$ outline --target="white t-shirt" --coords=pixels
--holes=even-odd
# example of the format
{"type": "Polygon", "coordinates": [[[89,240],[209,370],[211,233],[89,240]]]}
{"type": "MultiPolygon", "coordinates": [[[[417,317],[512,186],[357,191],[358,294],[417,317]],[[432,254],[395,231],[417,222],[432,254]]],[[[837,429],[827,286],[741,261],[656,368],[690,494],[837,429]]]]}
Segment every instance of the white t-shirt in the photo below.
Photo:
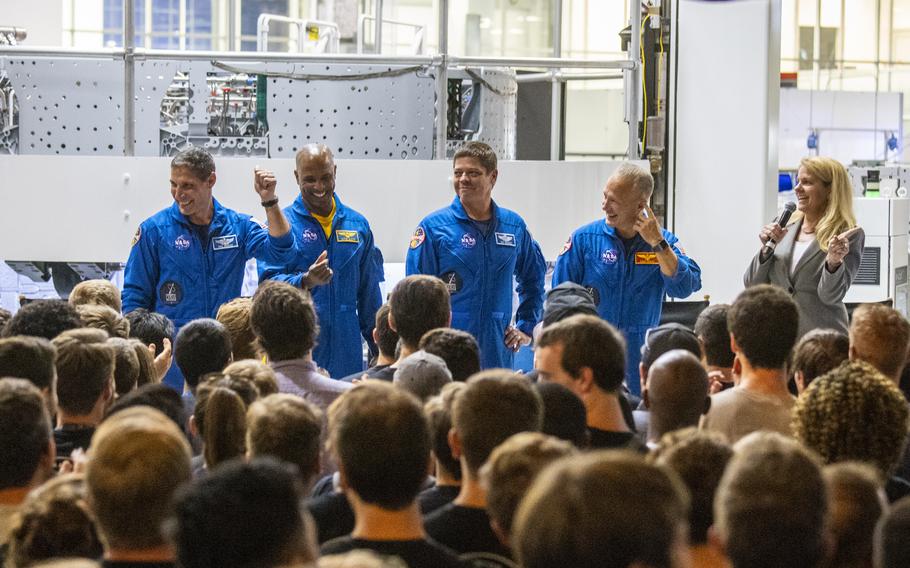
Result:
{"type": "Polygon", "coordinates": [[[794,243],[790,266],[790,274],[792,275],[796,266],[803,255],[812,243],[814,240],[800,241],[796,240],[794,243]]]}

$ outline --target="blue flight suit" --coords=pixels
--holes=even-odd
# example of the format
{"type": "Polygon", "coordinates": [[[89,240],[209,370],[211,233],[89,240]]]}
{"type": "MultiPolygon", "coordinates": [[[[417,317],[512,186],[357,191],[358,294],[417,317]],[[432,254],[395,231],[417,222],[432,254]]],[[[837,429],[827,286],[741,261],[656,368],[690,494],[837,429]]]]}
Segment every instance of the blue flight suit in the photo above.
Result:
{"type": "Polygon", "coordinates": [[[640,388],[638,367],[647,330],[659,324],[663,302],[666,295],[679,298],[688,296],[701,288],[701,268],[675,245],[679,239],[667,230],[663,230],[663,235],[678,257],[677,273],[672,278],[662,274],[652,247],[639,234],[626,243],[605,220],[600,219],[577,229],[566,243],[557,259],[552,278],[552,288],[565,281],[572,281],[589,289],[593,294],[599,315],[624,333],[628,346],[626,372],[627,386],[633,394],[640,397],[640,388]]]}
{"type": "Polygon", "coordinates": [[[313,356],[318,365],[327,370],[332,378],[341,378],[364,370],[363,363],[361,336],[366,340],[371,352],[376,353],[376,347],[372,337],[376,312],[383,303],[379,285],[384,279],[383,261],[381,253],[375,246],[369,223],[363,215],[343,205],[336,193],[335,198],[336,209],[329,240],[318,220],[314,218],[299,195],[284,211],[297,241],[299,252],[288,264],[259,263],[260,279],[271,279],[285,281],[299,288],[304,274],[324,250],[328,252],[328,261],[334,275],[329,283],[311,289],[320,326],[320,332],[313,356]]]}
{"type": "Polygon", "coordinates": [[[136,234],[125,269],[122,301],[124,314],[141,307],[170,317],[178,330],[191,320],[204,317],[214,318],[220,305],[240,296],[247,260],[254,257],[275,262],[290,261],[295,253],[293,231],[281,237],[271,237],[266,229],[251,217],[226,208],[213,198],[214,211],[211,223],[206,229],[193,225],[180,212],[176,203],[152,216],[141,224],[136,234]],[[207,230],[205,242],[199,240],[207,230]]]}
{"type": "Polygon", "coordinates": [[[522,218],[514,212],[497,206],[494,201],[490,227],[485,237],[476,222],[469,218],[457,196],[450,206],[432,213],[423,219],[412,238],[406,261],[407,275],[422,273],[438,276],[446,283],[451,295],[452,327],[470,332],[477,339],[481,353],[482,368],[502,367],[512,369],[513,353],[504,343],[505,331],[512,319],[513,275],[517,283],[519,305],[515,315],[515,327],[529,336],[541,316],[546,265],[538,243],[534,241],[522,218]]]}

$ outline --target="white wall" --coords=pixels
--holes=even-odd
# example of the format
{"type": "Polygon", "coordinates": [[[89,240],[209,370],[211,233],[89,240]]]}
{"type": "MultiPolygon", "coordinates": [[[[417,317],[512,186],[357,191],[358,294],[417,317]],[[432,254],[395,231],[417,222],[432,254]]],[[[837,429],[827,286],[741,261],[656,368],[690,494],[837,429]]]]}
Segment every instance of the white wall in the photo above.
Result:
{"type": "Polygon", "coordinates": [[[61,0],[1,0],[0,5],[0,25],[27,28],[28,35],[24,45],[35,46],[60,46],[62,38],[63,13],[63,5],[61,0]]]}
{"type": "Polygon", "coordinates": [[[758,247],[757,231],[774,216],[777,179],[777,142],[779,98],[780,0],[742,0],[734,2],[705,2],[694,0],[676,0],[677,70],[669,74],[677,80],[675,105],[671,110],[671,131],[669,167],[671,226],[688,252],[702,267],[703,288],[697,295],[709,294],[713,303],[731,301],[742,288],[742,274],[758,247]]]}
{"type": "MultiPolygon", "coordinates": [[[[0,156],[0,260],[86,261],[121,262],[127,259],[131,239],[140,221],[172,203],[168,187],[169,158],[139,158],[59,156],[0,156]]],[[[448,205],[454,196],[449,179],[451,163],[443,161],[338,160],[337,192],[343,202],[366,215],[387,263],[403,262],[411,235],[420,219],[431,211],[448,205]]],[[[497,203],[522,215],[547,258],[554,259],[572,230],[601,216],[602,187],[618,162],[501,162],[499,180],[493,192],[497,203]]],[[[297,195],[292,159],[218,159],[218,179],[214,196],[226,206],[262,217],[262,210],[252,188],[252,170],[256,165],[276,171],[282,206],[289,204],[297,195]]]]}

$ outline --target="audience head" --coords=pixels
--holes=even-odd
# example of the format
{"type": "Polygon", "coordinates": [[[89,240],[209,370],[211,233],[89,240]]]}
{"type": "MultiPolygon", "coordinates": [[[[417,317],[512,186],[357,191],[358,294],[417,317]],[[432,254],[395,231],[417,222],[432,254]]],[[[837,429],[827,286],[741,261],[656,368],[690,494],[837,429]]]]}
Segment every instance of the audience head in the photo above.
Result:
{"type": "Polygon", "coordinates": [[[247,414],[247,453],[252,458],[270,456],[297,467],[303,490],[309,490],[313,480],[320,470],[321,437],[323,414],[319,408],[297,396],[286,394],[273,394],[256,401],[250,405],[247,414]]]}
{"type": "Polygon", "coordinates": [[[386,302],[377,310],[375,318],[375,326],[373,332],[373,338],[376,343],[379,350],[380,354],[389,359],[394,359],[399,338],[397,333],[389,324],[390,305],[386,302]]]}
{"type": "Polygon", "coordinates": [[[90,304],[76,305],[76,310],[79,315],[84,327],[99,329],[104,331],[111,337],[125,338],[129,337],[130,322],[118,312],[105,305],[90,304]]]}
{"type": "Polygon", "coordinates": [[[586,448],[589,444],[589,431],[587,427],[587,411],[581,399],[570,390],[562,385],[554,382],[541,382],[533,384],[541,398],[543,406],[543,414],[542,433],[567,441],[579,448],[586,448]]]}
{"type": "Polygon", "coordinates": [[[910,562],[910,541],[907,537],[910,532],[910,497],[905,497],[896,503],[883,515],[876,528],[874,546],[875,568],[906,568],[910,562]]]}
{"type": "Polygon", "coordinates": [[[595,302],[591,292],[586,288],[576,283],[567,281],[559,284],[547,293],[542,316],[542,326],[546,327],[576,314],[598,315],[595,302]]]}
{"type": "Polygon", "coordinates": [[[5,337],[10,337],[19,335],[40,337],[50,340],[66,330],[82,327],[82,322],[75,308],[64,300],[38,300],[27,304],[21,307],[2,330],[5,337]]]}
{"type": "Polygon", "coordinates": [[[597,316],[587,315],[575,315],[545,328],[540,336],[535,353],[535,366],[542,380],[556,382],[565,386],[582,398],[594,388],[609,393],[618,393],[625,376],[626,346],[622,335],[611,325],[597,316]]]}
{"type": "Polygon", "coordinates": [[[398,364],[393,377],[393,384],[415,395],[421,402],[425,402],[430,398],[440,393],[444,386],[452,382],[452,376],[443,359],[435,355],[419,350],[410,355],[398,364]]]}
{"type": "Polygon", "coordinates": [[[689,351],[678,349],[664,353],[651,365],[648,374],[647,387],[643,394],[651,411],[649,427],[649,439],[656,440],[665,433],[682,428],[697,425],[702,414],[708,410],[710,404],[708,374],[697,357],[689,351]]]}
{"type": "Polygon", "coordinates": [[[824,557],[826,550],[826,533],[827,497],[819,463],[815,456],[797,442],[778,434],[756,432],[740,440],[734,447],[735,453],[721,479],[715,500],[715,520],[714,531],[734,568],[797,567],[816,566],[824,557]]]}
{"type": "Polygon", "coordinates": [[[252,305],[252,299],[248,297],[239,297],[219,306],[215,319],[224,325],[231,338],[233,360],[252,359],[260,358],[255,343],[255,338],[250,323],[250,313],[252,305]]]}
{"type": "Polygon", "coordinates": [[[453,455],[448,441],[449,433],[452,427],[452,410],[455,398],[465,385],[461,382],[455,382],[444,386],[440,394],[432,398],[425,404],[424,409],[428,420],[432,442],[432,451],[437,463],[437,468],[442,468],[447,475],[456,480],[461,480],[461,471],[459,459],[453,455]]]}
{"type": "Polygon", "coordinates": [[[255,384],[259,391],[261,397],[278,393],[279,389],[275,373],[271,367],[257,360],[249,359],[236,360],[224,368],[223,374],[246,379],[255,384]]]}
{"type": "Polygon", "coordinates": [[[392,291],[389,302],[390,306],[389,322],[391,327],[396,330],[403,345],[412,350],[416,350],[423,335],[430,330],[449,326],[451,318],[450,295],[446,286],[438,277],[425,275],[411,275],[398,282],[392,291]]]}
{"type": "Polygon", "coordinates": [[[148,407],[134,407],[119,412],[103,422],[93,437],[91,454],[86,467],[86,478],[88,502],[95,516],[98,528],[109,550],[136,551],[158,548],[166,544],[161,526],[170,514],[172,497],[177,487],[191,479],[191,450],[185,437],[174,423],[158,411],[148,407]]]}
{"type": "Polygon", "coordinates": [[[481,370],[479,347],[477,341],[470,333],[452,328],[445,327],[431,330],[425,333],[420,340],[418,347],[425,352],[441,357],[444,361],[452,376],[452,380],[462,382],[481,370]]]}
{"type": "Polygon", "coordinates": [[[852,460],[870,462],[883,474],[890,477],[902,457],[908,430],[908,405],[897,386],[869,364],[861,361],[851,361],[845,363],[814,381],[798,400],[794,409],[794,433],[801,442],[819,454],[826,464],[852,460]]]}
{"type": "Polygon", "coordinates": [[[129,338],[129,345],[135,353],[138,365],[138,373],[136,379],[136,386],[139,387],[149,384],[158,383],[160,379],[154,364],[154,359],[147,345],[135,338],[129,338]]]}
{"type": "Polygon", "coordinates": [[[191,422],[203,444],[203,454],[206,466],[210,470],[221,463],[243,455],[246,451],[246,434],[247,430],[246,415],[249,406],[259,398],[259,392],[251,381],[238,377],[214,373],[205,377],[199,385],[196,392],[196,402],[191,422]]]}
{"type": "Polygon", "coordinates": [[[426,477],[429,465],[431,444],[429,426],[418,401],[414,396],[384,381],[366,380],[345,391],[328,409],[330,447],[338,462],[342,486],[360,501],[387,510],[401,510],[413,503],[426,477]]]}
{"type": "Polygon", "coordinates": [[[15,336],[0,339],[0,377],[14,377],[28,380],[41,391],[47,403],[48,412],[50,416],[56,415],[57,409],[56,386],[56,350],[51,342],[45,338],[24,336],[15,336]]]}
{"type": "Polygon", "coordinates": [[[853,313],[849,333],[849,341],[850,359],[858,359],[868,362],[883,374],[897,382],[907,359],[908,347],[910,347],[910,322],[898,311],[890,307],[879,304],[862,304],[853,313]]]}
{"type": "Polygon", "coordinates": [[[25,568],[46,560],[61,558],[79,558],[96,559],[102,557],[103,549],[92,517],[85,502],[84,476],[75,474],[70,474],[56,477],[31,493],[23,503],[17,519],[11,527],[7,557],[8,565],[25,568]]]}
{"type": "Polygon", "coordinates": [[[53,340],[57,353],[56,363],[58,404],[61,412],[71,416],[88,416],[101,404],[103,410],[114,396],[114,383],[115,355],[114,348],[107,343],[108,335],[99,329],[81,328],[63,332],[53,340]]]}
{"type": "Polygon", "coordinates": [[[175,328],[173,322],[161,313],[151,312],[144,308],[138,308],[124,315],[130,324],[130,336],[137,339],[147,346],[154,344],[156,354],[162,353],[164,349],[163,339],[174,340],[175,328]]]}
{"type": "Polygon", "coordinates": [[[106,343],[113,351],[115,360],[114,371],[114,379],[116,395],[120,396],[125,394],[136,388],[140,371],[140,361],[133,343],[129,340],[118,337],[108,339],[106,343]]]}
{"type": "Polygon", "coordinates": [[[101,305],[109,307],[119,314],[122,310],[121,295],[119,288],[109,280],[103,279],[92,279],[80,282],[73,288],[69,295],[68,300],[70,304],[77,307],[83,305],[101,305]]]}
{"type": "MultiPolygon", "coordinates": [[[[1,332],[5,326],[12,317],[12,313],[4,308],[0,308],[0,333],[1,332]]],[[[2,332],[0,335],[2,337],[2,332]]]]}
{"type": "Polygon", "coordinates": [[[672,350],[683,350],[689,352],[700,361],[702,357],[702,345],[694,331],[679,323],[665,323],[647,331],[644,343],[641,348],[641,365],[646,373],[648,368],[662,355],[672,350]]]}
{"type": "Polygon", "coordinates": [[[537,432],[522,432],[512,436],[494,449],[486,463],[481,470],[481,481],[487,492],[487,508],[493,528],[504,545],[508,547],[514,516],[520,503],[537,476],[545,467],[561,458],[577,454],[577,449],[571,443],[537,432]]]}
{"type": "Polygon", "coordinates": [[[822,471],[828,490],[828,528],[833,538],[834,549],[828,558],[828,565],[847,568],[856,568],[872,566],[874,533],[877,522],[888,507],[880,481],[880,473],[869,465],[855,462],[846,462],[826,466],[822,471]]]}
{"type": "Polygon", "coordinates": [[[208,373],[221,372],[231,360],[231,347],[230,336],[225,327],[214,319],[206,318],[200,318],[190,322],[180,329],[174,347],[174,358],[191,392],[195,392],[201,378],[208,373]]]}
{"type": "Polygon", "coordinates": [[[752,368],[779,369],[784,367],[797,337],[799,316],[795,302],[787,292],[773,285],[762,284],[748,288],[739,294],[728,312],[728,323],[734,350],[744,358],[752,368]]]}
{"type": "Polygon", "coordinates": [[[179,491],[176,499],[174,521],[171,530],[176,547],[178,564],[183,568],[208,568],[216,566],[247,568],[307,565],[318,557],[313,532],[301,508],[302,497],[295,467],[267,458],[257,458],[248,463],[239,460],[228,463],[179,491]]]}
{"type": "Polygon", "coordinates": [[[543,414],[543,405],[539,395],[525,378],[503,369],[482,371],[470,379],[455,397],[453,408],[453,430],[449,440],[454,453],[461,459],[463,476],[466,472],[476,479],[480,468],[497,446],[513,435],[522,432],[539,432],[542,426],[543,414]]]}
{"type": "Polygon", "coordinates": [[[118,398],[109,408],[105,420],[116,414],[129,408],[138,407],[150,407],[160,412],[168,418],[184,433],[185,427],[184,406],[180,394],[171,388],[163,384],[156,383],[144,385],[118,398]]]}
{"type": "Polygon", "coordinates": [[[260,285],[253,297],[250,315],[250,323],[258,344],[272,362],[303,358],[314,348],[319,332],[319,327],[314,304],[308,292],[283,282],[275,281],[267,281],[260,285]]]}
{"type": "Polygon", "coordinates": [[[2,378],[0,382],[0,457],[0,490],[37,486],[50,476],[55,464],[55,449],[49,417],[42,394],[32,383],[23,379],[11,378],[2,378]]]}
{"type": "Polygon", "coordinates": [[[694,329],[695,333],[701,342],[705,358],[706,364],[711,367],[726,368],[732,368],[735,356],[730,347],[730,339],[727,319],[730,305],[726,304],[715,304],[707,307],[700,313],[696,321],[694,329]]]}
{"type": "Polygon", "coordinates": [[[512,529],[512,540],[519,564],[525,568],[556,568],[566,566],[577,568],[626,568],[632,566],[646,566],[656,568],[675,568],[683,565],[679,559],[685,556],[685,527],[688,505],[685,489],[675,475],[667,469],[646,463],[640,456],[620,451],[603,451],[560,460],[547,468],[537,477],[518,509],[512,529]]]}
{"type": "Polygon", "coordinates": [[[794,348],[790,370],[799,393],[803,392],[816,378],[828,372],[838,366],[848,358],[849,340],[847,335],[830,329],[815,329],[810,331],[800,339],[794,348]]]}
{"type": "Polygon", "coordinates": [[[732,449],[722,435],[707,431],[700,431],[693,427],[677,431],[672,442],[666,442],[662,438],[659,451],[656,455],[655,463],[665,466],[675,471],[689,491],[691,502],[689,517],[689,542],[692,547],[707,544],[708,529],[714,524],[714,510],[713,505],[717,489],[725,469],[733,454],[732,449]]]}

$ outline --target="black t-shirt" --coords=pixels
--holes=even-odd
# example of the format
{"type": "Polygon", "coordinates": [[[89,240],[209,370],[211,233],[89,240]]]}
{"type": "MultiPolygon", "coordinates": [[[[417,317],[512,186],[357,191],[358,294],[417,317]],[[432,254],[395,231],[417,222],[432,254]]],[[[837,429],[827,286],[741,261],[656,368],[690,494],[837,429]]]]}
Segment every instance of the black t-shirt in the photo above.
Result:
{"type": "Polygon", "coordinates": [[[450,503],[456,498],[460,491],[460,486],[450,485],[437,485],[420,493],[418,497],[418,500],[422,514],[427,515],[434,511],[450,503]]]}
{"type": "Polygon", "coordinates": [[[590,439],[590,449],[625,449],[642,453],[647,453],[647,448],[641,442],[633,432],[623,432],[607,431],[589,427],[590,439]]]}
{"type": "Polygon", "coordinates": [[[353,380],[362,378],[364,374],[373,379],[385,380],[390,382],[392,381],[395,370],[388,365],[376,365],[366,370],[343,377],[341,380],[345,382],[353,382],[353,380]]]}
{"type": "Polygon", "coordinates": [[[353,531],[355,524],[355,518],[354,513],[343,493],[330,493],[310,500],[307,504],[307,508],[314,519],[317,527],[317,536],[319,544],[348,535],[353,531]]]}
{"type": "Polygon", "coordinates": [[[424,517],[424,524],[427,534],[434,540],[450,548],[460,554],[478,552],[487,552],[507,557],[511,556],[510,551],[500,543],[490,525],[489,518],[485,509],[461,506],[451,503],[424,517]]]}
{"type": "Polygon", "coordinates": [[[101,564],[101,568],[175,568],[175,562],[139,562],[117,561],[103,560],[101,564]]]}
{"type": "Polygon", "coordinates": [[[54,430],[54,437],[56,445],[56,457],[65,459],[69,458],[73,451],[77,449],[81,449],[85,451],[89,448],[92,436],[95,430],[95,426],[73,425],[64,425],[59,429],[54,430]]]}
{"type": "Polygon", "coordinates": [[[343,537],[324,544],[321,548],[320,555],[325,555],[346,553],[353,550],[364,549],[386,556],[397,556],[407,563],[409,568],[460,568],[465,566],[452,551],[430,540],[396,541],[376,541],[343,537]]]}

